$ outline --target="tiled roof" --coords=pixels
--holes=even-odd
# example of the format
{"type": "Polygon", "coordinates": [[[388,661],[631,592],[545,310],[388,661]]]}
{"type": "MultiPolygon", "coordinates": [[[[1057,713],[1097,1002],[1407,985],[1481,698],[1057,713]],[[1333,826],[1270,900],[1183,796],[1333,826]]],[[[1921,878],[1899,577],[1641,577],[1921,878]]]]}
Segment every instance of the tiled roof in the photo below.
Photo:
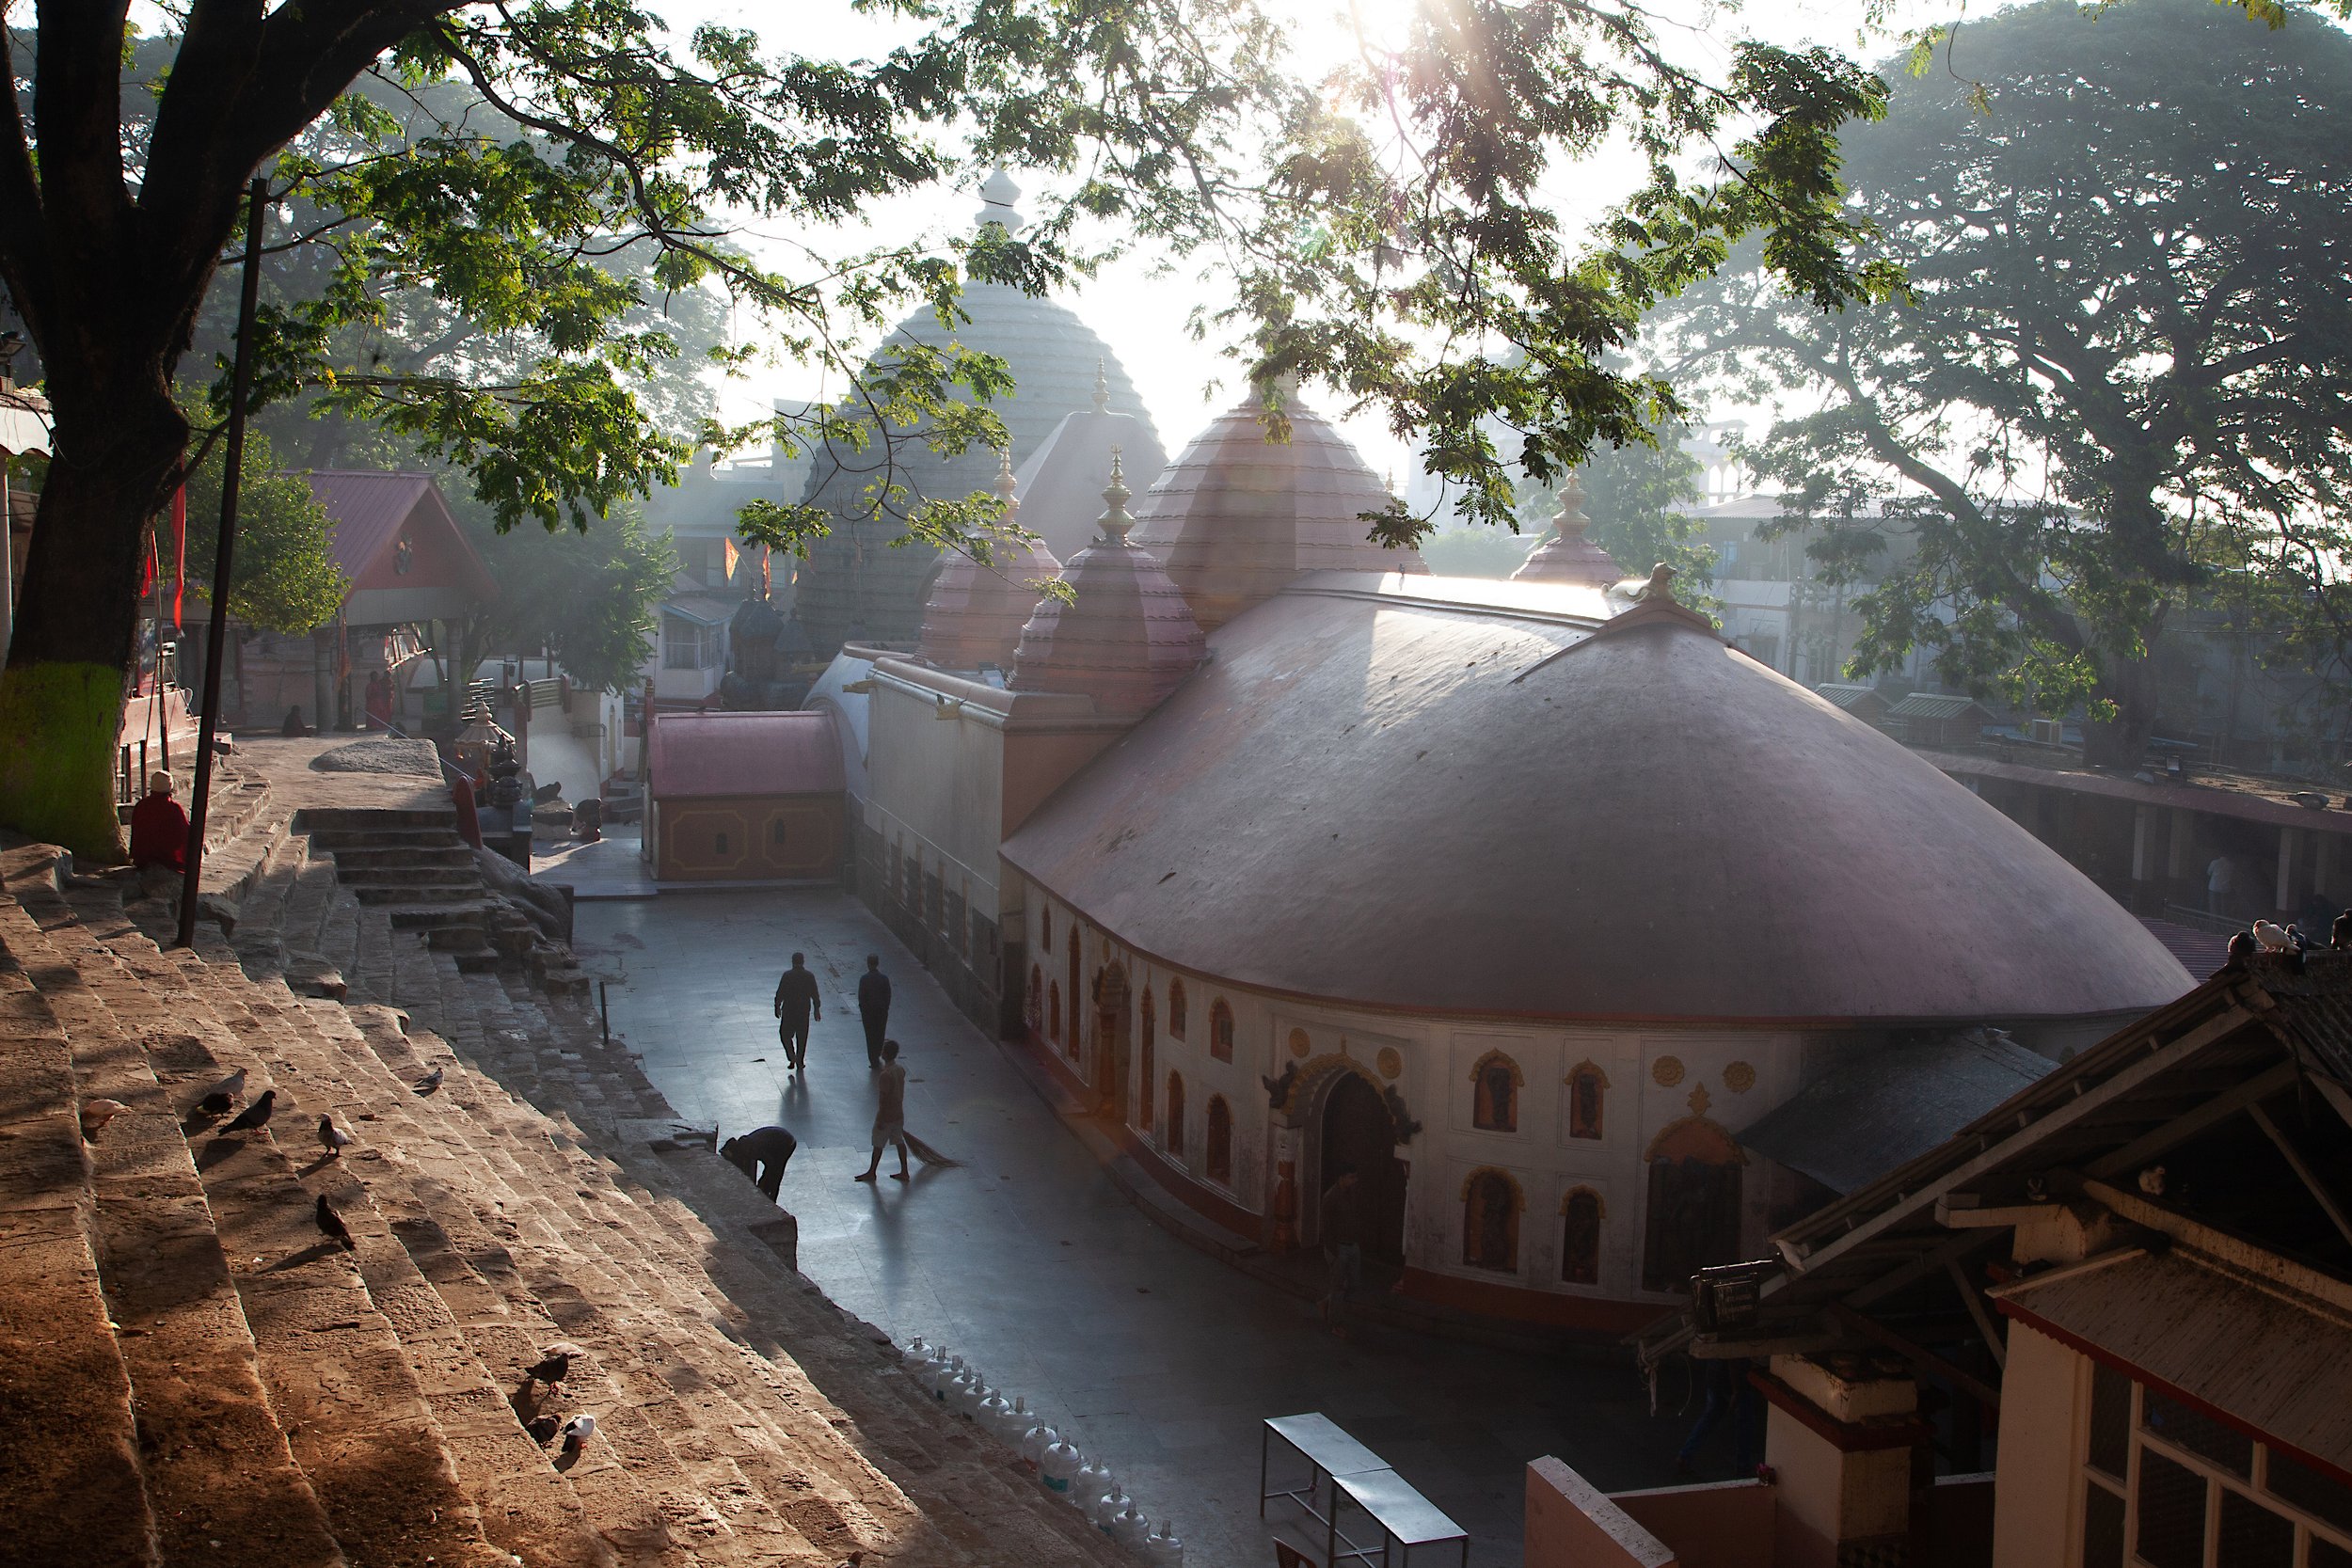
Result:
{"type": "Polygon", "coordinates": [[[658,713],[651,721],[649,773],[652,796],[658,800],[707,797],[827,794],[844,788],[842,759],[832,715],[815,711],[658,713]]]}

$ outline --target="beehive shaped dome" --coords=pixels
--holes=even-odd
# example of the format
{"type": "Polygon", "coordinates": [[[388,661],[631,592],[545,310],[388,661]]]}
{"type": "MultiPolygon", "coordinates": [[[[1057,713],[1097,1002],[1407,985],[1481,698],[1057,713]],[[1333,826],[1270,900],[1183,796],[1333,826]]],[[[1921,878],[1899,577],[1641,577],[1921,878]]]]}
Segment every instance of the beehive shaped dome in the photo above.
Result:
{"type": "Polygon", "coordinates": [[[1071,561],[1060,577],[1072,593],[1068,602],[1050,596],[1041,601],[1022,632],[1010,686],[1016,690],[1085,694],[1106,714],[1136,717],[1157,706],[1200,664],[1206,641],[1181,592],[1153,557],[1127,538],[1135,521],[1125,508],[1130,496],[1116,453],[1098,539],[1071,561]]]}
{"type": "Polygon", "coordinates": [[[1166,467],[1168,456],[1149,420],[1114,409],[1106,370],[1097,380],[1092,406],[1068,414],[1019,467],[1018,479],[1025,527],[1036,532],[1057,558],[1071,559],[1093,541],[1115,451],[1121,455],[1124,468],[1148,481],[1166,467]]]}
{"type": "Polygon", "coordinates": [[[1606,589],[1625,576],[1618,562],[1604,548],[1587,537],[1590,520],[1581,508],[1587,495],[1579,476],[1572,470],[1561,494],[1553,530],[1534,548],[1512,577],[1513,580],[1571,583],[1606,589]]]}
{"type": "Polygon", "coordinates": [[[983,666],[1010,669],[1024,626],[1041,598],[1041,585],[1060,574],[1060,564],[1040,541],[1017,537],[1021,505],[1009,454],[1002,455],[996,488],[1005,504],[1004,528],[991,543],[986,564],[961,551],[948,553],[928,599],[917,649],[918,656],[946,670],[976,670],[983,666]]]}
{"type": "Polygon", "coordinates": [[[1355,450],[1327,420],[1293,396],[1284,403],[1292,436],[1286,443],[1268,440],[1263,402],[1255,394],[1216,419],[1160,474],[1136,505],[1136,543],[1159,557],[1206,633],[1279,592],[1301,573],[1319,570],[1425,573],[1427,568],[1415,549],[1384,547],[1371,541],[1365,516],[1390,505],[1389,492],[1355,450]]]}

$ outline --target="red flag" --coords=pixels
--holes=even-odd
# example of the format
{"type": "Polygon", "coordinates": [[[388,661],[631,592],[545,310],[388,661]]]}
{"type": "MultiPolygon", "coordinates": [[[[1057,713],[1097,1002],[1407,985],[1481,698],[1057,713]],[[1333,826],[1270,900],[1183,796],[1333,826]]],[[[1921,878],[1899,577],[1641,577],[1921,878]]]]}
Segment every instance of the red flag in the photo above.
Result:
{"type": "Polygon", "coordinates": [[[175,542],[176,568],[173,617],[175,628],[183,626],[183,610],[186,578],[186,501],[183,484],[175,491],[172,505],[172,523],[175,542]]]}
{"type": "Polygon", "coordinates": [[[155,532],[151,526],[148,540],[149,548],[145,564],[140,597],[144,600],[152,593],[158,572],[158,558],[155,532]]]}

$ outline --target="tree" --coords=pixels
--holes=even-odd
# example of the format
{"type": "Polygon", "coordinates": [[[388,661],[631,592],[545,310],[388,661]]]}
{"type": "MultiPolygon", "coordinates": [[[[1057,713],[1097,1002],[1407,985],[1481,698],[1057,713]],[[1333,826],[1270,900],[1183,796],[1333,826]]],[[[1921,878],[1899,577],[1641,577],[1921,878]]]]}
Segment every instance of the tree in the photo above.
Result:
{"type": "MultiPolygon", "coordinates": [[[[303,478],[279,471],[275,451],[266,436],[253,431],[247,435],[241,469],[240,506],[229,611],[241,622],[282,633],[305,633],[333,618],[350,586],[330,557],[327,513],[303,478]]],[[[190,580],[208,583],[216,550],[225,448],[216,447],[187,477],[187,561],[190,580]]]]}
{"type": "Polygon", "coordinates": [[[450,497],[452,512],[500,585],[499,596],[480,603],[457,628],[453,670],[460,686],[481,659],[495,653],[548,648],[576,685],[614,691],[629,684],[653,648],[654,603],[669,588],[678,566],[666,536],[648,536],[635,504],[616,506],[584,536],[537,526],[501,531],[488,505],[453,492],[450,497]]]}
{"type": "MultiPolygon", "coordinates": [[[[191,435],[172,386],[257,169],[304,224],[271,244],[315,243],[334,258],[309,298],[273,298],[257,337],[264,401],[308,387],[467,473],[500,522],[588,522],[674,471],[686,448],[653,426],[630,383],[680,348],[669,332],[629,325],[649,295],[600,258],[642,243],[661,290],[717,284],[755,311],[778,352],[856,377],[855,334],[881,330],[913,294],[952,320],[961,277],[1042,289],[1100,259],[1102,233],[1173,254],[1214,243],[1237,262],[1237,324],[1254,323],[1252,374],[1305,371],[1420,429],[1484,517],[1507,515],[1510,486],[1477,420],[1499,413],[1523,433],[1518,459],[1540,478],[1597,436],[1619,438],[1668,394],[1599,367],[1647,302],[1708,272],[1740,234],[1762,231],[1772,263],[1824,304],[1887,281],[1850,265],[1834,182],[1836,128],[1879,103],[1875,80],[1833,55],[1739,44],[1720,83],[1683,71],[1658,49],[1640,7],[1599,0],[1543,7],[1456,0],[1324,83],[1286,75],[1279,33],[1243,0],[952,0],[900,8],[908,40],[868,61],[763,55],[749,34],[704,25],[675,49],[626,0],[532,0],[496,8],[450,0],[183,0],[167,72],[126,94],[127,0],[38,7],[31,31],[0,30],[14,90],[0,110],[0,279],[41,354],[62,456],[46,485],[0,697],[0,823],[103,857],[118,849],[107,768],[132,637],[140,533],[179,480],[191,435]],[[810,248],[789,274],[753,264],[728,244],[729,214],[765,214],[804,237],[886,198],[1000,159],[1065,175],[1062,207],[1026,232],[833,257],[810,248]],[[536,335],[521,364],[339,367],[329,347],[408,289],[425,289],[469,330],[536,335]],[[1591,245],[1566,236],[1535,198],[1549,174],[1623,128],[1650,158],[1652,178],[1591,245]],[[453,83],[496,111],[512,136],[444,117],[453,83]],[[1447,342],[1524,350],[1524,365],[1441,353],[1447,342]]],[[[850,403],[933,443],[1002,438],[1001,423],[946,394],[1002,390],[1004,367],[982,356],[908,349],[856,380],[850,403]]],[[[933,503],[915,522],[947,544],[995,521],[984,499],[933,503]]],[[[787,507],[747,518],[747,536],[787,544],[819,521],[787,507]]],[[[861,440],[863,428],[837,404],[776,435],[861,440]]]]}
{"type": "Polygon", "coordinates": [[[2157,721],[2154,651],[2170,620],[2229,573],[2270,579],[2266,602],[2307,619],[2339,602],[2352,444],[2352,157],[2341,131],[2352,104],[2352,38],[2307,21],[2276,35],[2201,0],[2138,0],[2094,15],[2055,0],[1968,26],[1965,63],[1983,85],[1926,75],[1898,88],[1887,119],[1848,140],[1854,207],[1910,280],[1895,308],[1824,311],[1777,287],[1753,263],[1692,294],[1666,319],[1664,339],[1726,387],[1793,408],[1749,454],[1790,497],[1783,531],[1813,528],[1807,548],[1829,581],[1867,584],[1856,673],[1896,668],[1914,646],[1931,648],[1944,678],[2055,714],[2084,707],[2088,754],[2103,763],[2137,763],[2157,721]]]}

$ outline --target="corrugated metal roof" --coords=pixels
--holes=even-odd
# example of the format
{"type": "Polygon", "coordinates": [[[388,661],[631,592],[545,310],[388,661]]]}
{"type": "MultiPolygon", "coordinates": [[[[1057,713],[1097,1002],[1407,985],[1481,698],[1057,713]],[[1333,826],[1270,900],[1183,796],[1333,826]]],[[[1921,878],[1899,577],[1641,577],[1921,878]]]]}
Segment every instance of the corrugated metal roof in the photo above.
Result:
{"type": "Polygon", "coordinates": [[[1872,687],[1853,684],[1825,683],[1812,688],[1816,693],[1847,712],[1874,705],[1883,710],[1890,706],[1883,695],[1872,687]]]}
{"type": "Polygon", "coordinates": [[[845,787],[841,753],[831,715],[808,711],[656,714],[651,722],[649,771],[652,796],[658,800],[718,797],[828,794],[845,787]]]}
{"type": "Polygon", "coordinates": [[[2352,1362],[2344,1354],[2352,1314],[2271,1280],[2257,1281],[2190,1247],[2176,1245],[2168,1251],[2038,1283],[2030,1280],[2001,1291],[2001,1310],[2142,1378],[2166,1386],[2271,1441],[2341,1472],[2352,1469],[2352,1362]]]}
{"type": "Polygon", "coordinates": [[[660,606],[661,611],[707,626],[727,624],[745,600],[705,594],[678,594],[664,600],[660,606]]]}
{"type": "Polygon", "coordinates": [[[395,543],[402,530],[421,507],[428,514],[428,525],[446,530],[472,580],[461,586],[479,595],[496,594],[495,580],[451,515],[433,475],[427,473],[326,470],[304,474],[316,499],[326,507],[329,517],[329,547],[336,565],[346,578],[356,581],[395,543]]]}
{"type": "Polygon", "coordinates": [[[2140,921],[2173,955],[2193,976],[2201,980],[2208,978],[2227,961],[2228,937],[2154,917],[2142,915],[2140,921]]]}
{"type": "Polygon", "coordinates": [[[1972,1031],[1857,1053],[1739,1133],[1740,1143],[1844,1195],[1925,1153],[2053,1069],[2057,1064],[1988,1029],[1972,1031]]]}
{"type": "Polygon", "coordinates": [[[1975,701],[1963,695],[1913,692],[1891,706],[1888,717],[1948,720],[1960,718],[1973,710],[1991,718],[1975,701]]]}

